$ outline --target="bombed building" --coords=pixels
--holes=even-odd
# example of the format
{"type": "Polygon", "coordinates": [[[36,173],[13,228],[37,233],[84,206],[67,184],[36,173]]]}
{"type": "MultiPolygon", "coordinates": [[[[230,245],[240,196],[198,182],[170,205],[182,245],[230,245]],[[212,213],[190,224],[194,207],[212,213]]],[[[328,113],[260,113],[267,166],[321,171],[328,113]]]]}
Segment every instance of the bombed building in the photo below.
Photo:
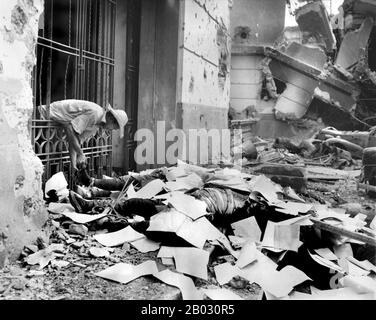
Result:
{"type": "Polygon", "coordinates": [[[374,300],[376,292],[376,73],[376,0],[3,0],[0,5],[0,121],[2,157],[0,172],[3,183],[0,195],[0,299],[61,300],[87,299],[109,300],[374,300]]]}

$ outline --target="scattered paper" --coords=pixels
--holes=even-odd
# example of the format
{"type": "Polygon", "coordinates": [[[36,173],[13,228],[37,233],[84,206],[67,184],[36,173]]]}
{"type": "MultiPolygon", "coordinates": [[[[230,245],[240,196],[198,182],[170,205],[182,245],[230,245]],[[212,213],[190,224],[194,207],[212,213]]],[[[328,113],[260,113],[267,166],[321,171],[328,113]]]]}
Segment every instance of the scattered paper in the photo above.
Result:
{"type": "Polygon", "coordinates": [[[256,178],[254,178],[252,191],[254,192],[258,192],[270,203],[279,202],[277,192],[282,191],[278,189],[277,189],[276,185],[268,178],[263,175],[259,175],[261,176],[256,176],[256,178]]]}
{"type": "Polygon", "coordinates": [[[152,252],[158,250],[160,246],[160,242],[156,242],[146,238],[144,238],[131,242],[132,247],[133,246],[139,251],[143,253],[152,252]]]}
{"type": "Polygon", "coordinates": [[[252,283],[258,281],[258,279],[262,279],[266,277],[270,274],[274,273],[278,265],[274,262],[268,257],[259,251],[257,251],[257,260],[254,262],[241,269],[237,269],[241,272],[238,274],[252,283]]]}
{"type": "Polygon", "coordinates": [[[205,229],[203,229],[201,225],[195,221],[193,221],[189,218],[187,218],[179,228],[176,232],[176,235],[180,237],[189,243],[198,248],[202,249],[204,246],[207,239],[207,235],[205,229]]]}
{"type": "Polygon", "coordinates": [[[217,282],[221,285],[223,285],[231,281],[232,278],[238,276],[240,272],[240,269],[232,265],[228,262],[222,264],[214,266],[214,270],[216,277],[217,282]]]}
{"type": "Polygon", "coordinates": [[[174,256],[174,252],[176,248],[176,247],[165,246],[161,246],[159,251],[158,252],[157,257],[162,258],[162,257],[167,258],[172,258],[174,256]]]}
{"type": "Polygon", "coordinates": [[[236,264],[237,267],[242,268],[257,260],[257,251],[256,244],[253,242],[247,242],[243,247],[240,252],[240,254],[236,264]]]}
{"type": "Polygon", "coordinates": [[[243,300],[243,299],[232,291],[224,288],[218,288],[216,289],[204,289],[203,291],[206,296],[211,300],[243,300]]]}
{"type": "Polygon", "coordinates": [[[299,239],[300,233],[300,225],[281,225],[277,223],[271,221],[267,221],[267,226],[265,230],[263,239],[262,246],[268,248],[274,248],[280,250],[289,250],[297,252],[302,243],[299,239]]]}
{"type": "Polygon", "coordinates": [[[360,294],[355,291],[352,288],[348,287],[344,287],[346,288],[341,288],[329,290],[317,290],[313,292],[311,296],[311,300],[373,300],[375,299],[375,295],[371,293],[360,294]]]}
{"type": "Polygon", "coordinates": [[[202,295],[198,291],[195,286],[191,278],[178,273],[173,272],[167,269],[160,272],[153,273],[153,276],[165,283],[172,286],[179,288],[182,294],[183,300],[202,300],[202,295]]]}
{"type": "MultiPolygon", "coordinates": [[[[147,199],[149,199],[153,197],[159,193],[166,187],[165,183],[161,180],[159,179],[155,179],[150,182],[143,187],[131,196],[134,198],[147,199]]],[[[129,192],[128,195],[128,199],[130,199],[131,198],[129,192]]]]}
{"type": "Polygon", "coordinates": [[[357,276],[347,275],[339,280],[340,283],[345,287],[349,287],[351,288],[358,293],[362,294],[363,293],[371,293],[375,294],[376,292],[376,281],[373,279],[367,276],[357,276]]]}
{"type": "Polygon", "coordinates": [[[311,280],[305,273],[298,269],[292,266],[286,266],[280,271],[275,271],[271,272],[267,277],[263,276],[258,276],[255,282],[259,284],[264,290],[270,293],[274,296],[278,298],[286,297],[293,289],[297,285],[304,282],[304,281],[311,280]]]}
{"type": "Polygon", "coordinates": [[[249,240],[249,239],[242,237],[235,236],[229,235],[229,237],[228,237],[233,247],[237,249],[238,248],[242,248],[249,240]]]}
{"type": "Polygon", "coordinates": [[[347,243],[344,243],[344,244],[333,246],[333,249],[334,253],[338,258],[339,259],[350,257],[354,256],[353,255],[351,244],[347,243]]]}
{"type": "Polygon", "coordinates": [[[74,212],[64,211],[65,212],[61,212],[61,214],[69,218],[75,222],[78,223],[83,224],[91,222],[102,218],[106,216],[107,214],[107,212],[106,212],[99,214],[92,215],[86,214],[82,214],[74,212]]]}
{"type": "Polygon", "coordinates": [[[166,258],[162,257],[161,260],[163,265],[169,266],[172,265],[170,266],[175,266],[175,263],[173,258],[166,258]]]}
{"type": "Polygon", "coordinates": [[[158,272],[157,264],[153,261],[149,260],[145,262],[138,265],[134,265],[125,263],[119,263],[112,266],[102,271],[95,273],[95,275],[106,279],[119,282],[125,284],[130,282],[142,276],[153,274],[158,272]]]}
{"type": "Polygon", "coordinates": [[[189,218],[182,213],[174,209],[163,211],[152,216],[150,220],[150,224],[147,231],[152,231],[171,232],[176,233],[180,226],[189,218]]]}
{"type": "Polygon", "coordinates": [[[128,188],[127,191],[127,197],[128,199],[135,198],[138,196],[135,194],[137,194],[134,188],[133,183],[131,183],[128,188]]]}
{"type": "Polygon", "coordinates": [[[74,207],[70,204],[66,203],[60,203],[50,202],[48,206],[48,211],[52,212],[50,213],[60,214],[66,211],[71,212],[75,212],[75,211],[74,207]]]}
{"type": "Polygon", "coordinates": [[[206,215],[207,213],[206,209],[207,207],[206,202],[198,200],[191,196],[185,194],[181,192],[173,192],[169,198],[167,198],[168,202],[174,206],[174,208],[183,213],[194,220],[206,215]]]}
{"type": "Polygon", "coordinates": [[[174,257],[176,268],[176,270],[182,273],[190,275],[206,280],[208,279],[207,274],[207,267],[209,260],[209,252],[207,251],[195,248],[179,248],[177,247],[174,252],[174,257]]]}
{"type": "Polygon", "coordinates": [[[48,180],[47,181],[45,185],[45,197],[48,198],[48,192],[52,190],[55,190],[58,197],[61,199],[68,196],[69,195],[69,191],[67,188],[68,184],[66,180],[63,172],[59,172],[55,174],[48,180]]]}
{"type": "Polygon", "coordinates": [[[313,209],[314,206],[311,204],[298,203],[289,201],[285,202],[275,202],[274,204],[276,207],[276,211],[277,211],[288,214],[297,216],[299,213],[304,214],[313,209]]]}
{"type": "Polygon", "coordinates": [[[320,248],[318,249],[314,249],[316,253],[320,255],[320,256],[324,258],[332,261],[333,260],[338,260],[338,257],[328,248],[320,248]]]}
{"type": "Polygon", "coordinates": [[[314,261],[328,268],[339,272],[342,273],[344,272],[343,268],[342,268],[338,265],[327,259],[315,254],[312,254],[308,251],[309,254],[314,261]]]}
{"type": "Polygon", "coordinates": [[[125,243],[126,242],[130,242],[145,238],[145,235],[142,234],[134,230],[131,226],[127,226],[127,227],[118,231],[109,233],[103,234],[94,235],[94,239],[96,240],[104,246],[109,247],[111,247],[121,245],[125,243]]]}
{"type": "Polygon", "coordinates": [[[261,235],[262,234],[255,217],[249,217],[251,218],[244,219],[231,224],[231,226],[233,229],[236,236],[248,238],[251,241],[260,241],[261,235]]]}

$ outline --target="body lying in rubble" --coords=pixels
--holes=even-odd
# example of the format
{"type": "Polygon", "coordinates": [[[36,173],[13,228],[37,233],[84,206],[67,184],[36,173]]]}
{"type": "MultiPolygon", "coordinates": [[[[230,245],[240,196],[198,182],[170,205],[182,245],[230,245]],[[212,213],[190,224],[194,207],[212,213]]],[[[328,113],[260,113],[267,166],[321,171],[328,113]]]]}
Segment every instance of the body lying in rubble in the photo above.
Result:
{"type": "MultiPolygon", "coordinates": [[[[235,188],[223,186],[213,183],[214,173],[199,173],[204,185],[184,191],[184,193],[205,202],[207,214],[205,217],[226,236],[235,235],[231,224],[253,216],[261,232],[261,240],[264,236],[269,222],[277,223],[306,216],[315,216],[315,212],[310,210],[298,216],[289,212],[281,212],[263,197],[251,190],[244,192],[235,188]]],[[[77,212],[90,214],[102,212],[104,208],[111,208],[113,214],[108,214],[105,218],[95,221],[92,226],[96,231],[101,228],[110,231],[117,231],[131,225],[133,229],[145,235],[148,239],[153,240],[167,246],[179,246],[188,247],[193,246],[174,232],[148,231],[153,216],[171,209],[169,204],[164,204],[160,195],[166,194],[166,190],[161,190],[153,197],[146,199],[136,198],[127,198],[123,192],[124,197],[118,200],[100,199],[86,199],[74,191],[70,191],[69,196],[70,201],[77,212]]],[[[281,270],[286,266],[291,265],[302,271],[310,277],[316,287],[323,290],[332,288],[333,280],[336,275],[332,273],[330,269],[312,260],[312,254],[319,248],[334,248],[347,242],[345,238],[324,230],[318,229],[311,225],[301,225],[299,238],[302,243],[297,250],[287,250],[277,261],[277,270],[281,270]]],[[[156,180],[167,182],[168,168],[161,168],[142,174],[130,175],[114,179],[86,179],[89,184],[123,191],[133,185],[136,192],[156,180]]],[[[356,243],[348,243],[353,253],[353,257],[359,260],[367,260],[376,265],[376,256],[374,246],[356,243]]],[[[273,253],[263,249],[263,253],[273,258],[273,253]]]]}

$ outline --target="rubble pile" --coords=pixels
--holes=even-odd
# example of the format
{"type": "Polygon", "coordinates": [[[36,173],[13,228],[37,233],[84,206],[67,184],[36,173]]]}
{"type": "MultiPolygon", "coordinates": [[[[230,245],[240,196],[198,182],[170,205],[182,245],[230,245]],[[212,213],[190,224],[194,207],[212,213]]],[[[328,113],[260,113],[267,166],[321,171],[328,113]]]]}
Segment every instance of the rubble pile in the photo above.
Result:
{"type": "MultiPolygon", "coordinates": [[[[275,299],[374,299],[376,290],[376,235],[374,214],[356,206],[338,206],[339,202],[318,201],[310,196],[308,180],[315,176],[324,181],[335,179],[350,181],[360,174],[360,170],[355,171],[337,170],[316,165],[310,169],[285,164],[269,163],[269,168],[245,167],[243,171],[233,168],[214,166],[202,167],[179,161],[177,166],[129,174],[134,178],[132,183],[125,184],[121,191],[112,192],[110,197],[95,199],[89,194],[86,199],[70,191],[69,202],[65,191],[58,202],[50,202],[48,208],[50,212],[53,233],[49,245],[40,250],[33,248],[25,249],[24,264],[38,272],[50,265],[56,268],[65,268],[71,264],[85,266],[72,256],[72,250],[77,250],[86,260],[95,259],[107,262],[92,272],[94,276],[128,285],[140,277],[148,277],[179,289],[183,299],[244,299],[241,289],[252,288],[258,298],[275,299]],[[122,259],[129,254],[129,247],[145,257],[138,261],[128,262],[122,259]],[[135,181],[147,181],[140,184],[135,181]]],[[[61,191],[61,180],[56,184],[61,191]]]]}

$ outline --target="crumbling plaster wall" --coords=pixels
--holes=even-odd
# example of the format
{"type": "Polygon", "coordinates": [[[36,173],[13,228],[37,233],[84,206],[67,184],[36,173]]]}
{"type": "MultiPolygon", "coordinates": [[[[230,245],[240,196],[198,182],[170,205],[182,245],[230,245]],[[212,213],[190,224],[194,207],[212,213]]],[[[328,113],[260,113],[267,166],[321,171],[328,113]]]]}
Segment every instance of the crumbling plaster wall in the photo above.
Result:
{"type": "Polygon", "coordinates": [[[0,153],[0,257],[0,269],[6,262],[16,258],[25,244],[29,243],[37,237],[43,235],[41,229],[47,218],[47,213],[44,207],[42,195],[41,178],[43,171],[43,165],[32,149],[28,124],[31,117],[33,107],[31,85],[30,87],[32,69],[35,64],[35,48],[38,29],[38,20],[43,8],[43,0],[9,0],[1,2],[0,25],[0,153]]]}

